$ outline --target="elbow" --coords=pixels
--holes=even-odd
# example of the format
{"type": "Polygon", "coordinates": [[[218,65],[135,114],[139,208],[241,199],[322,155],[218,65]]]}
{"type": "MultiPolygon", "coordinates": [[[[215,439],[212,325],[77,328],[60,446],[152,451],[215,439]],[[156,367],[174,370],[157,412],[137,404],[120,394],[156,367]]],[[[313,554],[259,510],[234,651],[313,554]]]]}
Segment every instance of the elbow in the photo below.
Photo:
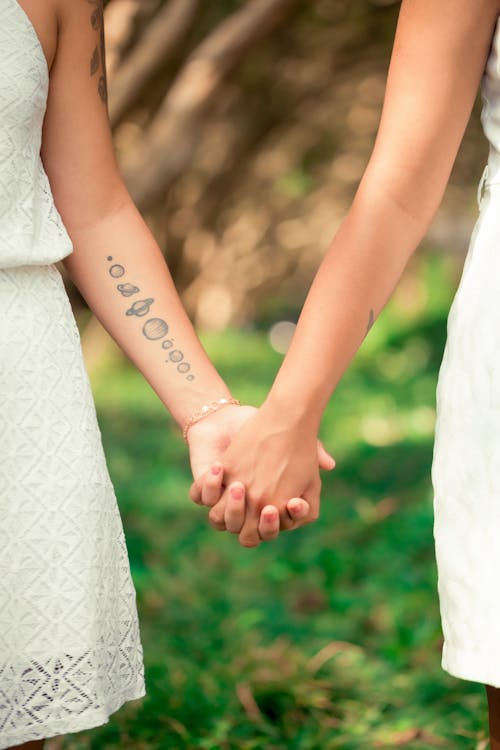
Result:
{"type": "Polygon", "coordinates": [[[77,190],[74,185],[65,187],[61,186],[53,191],[55,204],[70,235],[73,235],[99,224],[121,211],[126,207],[133,204],[129,193],[120,175],[112,181],[106,180],[95,186],[90,182],[85,183],[77,190]]]}
{"type": "Polygon", "coordinates": [[[381,165],[369,165],[360,184],[354,201],[366,210],[376,211],[391,225],[397,226],[403,231],[409,231],[412,236],[423,238],[429,227],[443,199],[448,177],[438,177],[431,168],[412,168],[411,165],[385,168],[381,165]]]}

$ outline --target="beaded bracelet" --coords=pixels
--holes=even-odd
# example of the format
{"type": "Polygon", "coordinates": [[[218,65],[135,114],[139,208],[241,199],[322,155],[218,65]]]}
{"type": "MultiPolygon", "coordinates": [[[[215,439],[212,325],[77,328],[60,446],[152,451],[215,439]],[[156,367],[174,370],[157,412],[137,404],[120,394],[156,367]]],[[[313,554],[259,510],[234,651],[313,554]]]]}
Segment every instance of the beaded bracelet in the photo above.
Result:
{"type": "Polygon", "coordinates": [[[187,434],[190,427],[194,424],[223,407],[230,405],[241,405],[240,401],[231,397],[227,398],[222,398],[212,401],[201,407],[201,409],[194,412],[188,420],[183,430],[183,437],[186,443],[187,441],[187,434]]]}

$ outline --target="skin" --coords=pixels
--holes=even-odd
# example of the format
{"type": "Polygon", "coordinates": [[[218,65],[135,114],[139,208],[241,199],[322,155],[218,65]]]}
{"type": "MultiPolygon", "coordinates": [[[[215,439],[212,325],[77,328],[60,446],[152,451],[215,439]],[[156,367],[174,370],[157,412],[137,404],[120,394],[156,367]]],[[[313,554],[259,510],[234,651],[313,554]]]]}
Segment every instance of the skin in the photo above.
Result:
{"type": "Polygon", "coordinates": [[[42,159],[48,175],[56,204],[74,245],[74,251],[64,262],[65,267],[93,310],[113,337],[144,374],[179,424],[183,425],[192,412],[204,403],[231,394],[207,358],[181,304],[158,246],[130,198],[117,167],[112,145],[105,100],[106,87],[103,83],[102,9],[97,2],[86,0],[53,0],[58,20],[57,52],[50,67],[50,88],[42,142],[42,159]],[[176,343],[174,363],[160,340],[151,339],[147,323],[161,320],[176,343]],[[129,296],[123,295],[123,283],[129,291],[136,286],[138,291],[129,296]],[[187,372],[178,367],[181,361],[190,366],[187,372]]]}
{"type": "MultiPolygon", "coordinates": [[[[423,237],[441,201],[482,77],[500,8],[497,0],[441,0],[438,12],[434,0],[403,0],[390,66],[381,122],[374,149],[352,206],[329,249],[311,287],[291,345],[264,405],[240,430],[223,458],[224,483],[239,479],[246,488],[245,511],[239,533],[244,544],[258,545],[259,512],[268,502],[276,505],[281,515],[287,498],[293,494],[307,496],[313,515],[319,510],[319,487],[313,447],[323,411],[340,378],[390,296],[410,258],[423,237]]],[[[487,685],[491,750],[500,750],[500,688],[487,685]]],[[[229,490],[222,488],[216,502],[212,491],[210,521],[216,529],[228,527],[229,490]]],[[[209,481],[209,477],[191,487],[191,497],[198,502],[209,481]]]]}
{"type": "MultiPolygon", "coordinates": [[[[181,427],[203,404],[232,394],[209,360],[195,333],[176,291],[161,251],[130,197],[118,169],[114,153],[106,105],[105,55],[101,3],[94,0],[23,0],[19,4],[28,17],[38,38],[49,75],[49,92],[43,128],[41,154],[57,207],[73,243],[73,253],[63,261],[66,269],[96,315],[115,340],[140,370],[181,427]],[[162,346],[167,339],[173,346],[162,346]]],[[[236,432],[255,413],[252,407],[226,406],[189,429],[190,459],[195,478],[207,472],[214,462],[222,459],[236,432]]],[[[262,540],[274,538],[279,530],[278,512],[273,505],[263,511],[259,524],[262,540]]],[[[310,510],[306,500],[291,501],[287,514],[287,526],[293,528],[307,518],[310,510]]],[[[329,469],[334,460],[316,443],[316,462],[329,469]]],[[[239,504],[244,498],[241,483],[226,486],[228,492],[239,504]]],[[[42,748],[43,740],[16,747],[42,748]]],[[[222,484],[216,482],[218,495],[222,484]]]]}
{"type": "MultiPolygon", "coordinates": [[[[23,0],[19,4],[27,14],[39,39],[50,76],[49,92],[42,136],[42,160],[50,182],[55,201],[74,246],[73,253],[63,261],[67,271],[100,321],[143,374],[181,427],[203,404],[232,394],[209,360],[180,301],[161,251],[130,197],[116,163],[106,105],[102,5],[94,0],[23,0]],[[168,335],[161,339],[152,338],[153,320],[168,326],[168,335]]],[[[232,437],[229,430],[241,425],[248,412],[243,411],[239,418],[229,419],[225,408],[204,419],[204,435],[210,425],[212,452],[211,457],[196,438],[196,430],[190,429],[190,454],[192,467],[206,472],[211,463],[221,458],[232,437]]],[[[271,506],[262,520],[263,540],[275,536],[278,520],[277,510],[271,506]]],[[[292,504],[286,518],[290,527],[310,512],[307,503],[292,504]]]]}
{"type": "MultiPolygon", "coordinates": [[[[228,485],[238,479],[246,488],[245,518],[239,532],[240,542],[251,547],[259,544],[258,526],[261,509],[269,504],[275,505],[283,519],[288,498],[300,495],[308,500],[312,519],[319,513],[319,472],[314,460],[314,447],[323,411],[344,372],[393,291],[407,263],[424,236],[440,204],[474,102],[486,62],[500,8],[497,0],[441,0],[437,13],[435,0],[403,0],[390,66],[381,121],[372,155],[351,207],[322,262],[307,297],[291,345],[262,408],[241,429],[224,456],[224,490],[210,510],[209,518],[215,529],[226,528],[226,506],[229,499],[228,485]]],[[[190,493],[195,502],[204,493],[204,482],[196,482],[190,493]]]]}
{"type": "MultiPolygon", "coordinates": [[[[422,237],[440,201],[471,109],[484,64],[498,6],[486,0],[442,0],[437,18],[434,0],[406,0],[403,5],[391,66],[382,121],[374,153],[355,200],[318,273],[302,313],[294,340],[267,400],[258,412],[246,413],[228,406],[189,429],[190,461],[205,474],[192,489],[192,500],[209,504],[222,495],[209,514],[215,528],[230,528],[246,547],[260,543],[259,528],[277,530],[277,517],[283,529],[301,522],[292,521],[293,496],[305,498],[303,523],[318,517],[320,487],[317,434],[322,412],[335,386],[394,287],[408,259],[422,237]],[[225,459],[223,465],[199,448],[211,424],[212,452],[225,459]],[[233,491],[238,488],[247,490],[244,509],[242,493],[233,491]]],[[[131,201],[116,166],[105,105],[105,91],[101,79],[103,66],[102,29],[95,25],[96,3],[72,0],[22,0],[37,33],[50,71],[51,83],[43,137],[42,156],[57,205],[76,248],[65,265],[97,316],[143,373],[180,425],[203,403],[230,393],[207,359],[180,304],[159,249],[131,201]],[[182,343],[183,357],[194,367],[195,381],[190,382],[174,368],[166,366],[143,333],[137,316],[125,314],[130,308],[103,265],[108,256],[117,257],[132,281],[155,302],[155,316],[175,324],[175,334],[182,343]]],[[[489,688],[490,708],[498,711],[497,692],[489,688]]],[[[499,728],[494,715],[491,726],[499,728]]]]}

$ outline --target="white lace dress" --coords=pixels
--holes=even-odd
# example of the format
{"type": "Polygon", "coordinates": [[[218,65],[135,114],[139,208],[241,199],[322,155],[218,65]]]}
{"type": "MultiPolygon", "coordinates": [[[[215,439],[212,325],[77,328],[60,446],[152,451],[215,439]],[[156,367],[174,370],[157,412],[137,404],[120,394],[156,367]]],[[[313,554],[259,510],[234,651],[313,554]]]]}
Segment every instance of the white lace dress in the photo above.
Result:
{"type": "Polygon", "coordinates": [[[104,724],[110,715],[126,701],[145,695],[142,655],[135,596],[120,516],[105,460],[88,378],[83,363],[78,332],[59,272],[53,264],[70,253],[73,246],[56,209],[40,157],[41,130],[49,83],[45,57],[31,22],[16,0],[0,0],[0,529],[0,748],[104,724]]]}
{"type": "Polygon", "coordinates": [[[498,22],[482,85],[483,101],[482,124],[490,145],[490,155],[480,190],[480,215],[471,240],[460,283],[448,316],[448,334],[437,386],[437,420],[432,471],[435,516],[434,531],[439,578],[438,583],[442,622],[445,639],[442,662],[443,668],[455,676],[500,687],[500,24],[498,22]]]}

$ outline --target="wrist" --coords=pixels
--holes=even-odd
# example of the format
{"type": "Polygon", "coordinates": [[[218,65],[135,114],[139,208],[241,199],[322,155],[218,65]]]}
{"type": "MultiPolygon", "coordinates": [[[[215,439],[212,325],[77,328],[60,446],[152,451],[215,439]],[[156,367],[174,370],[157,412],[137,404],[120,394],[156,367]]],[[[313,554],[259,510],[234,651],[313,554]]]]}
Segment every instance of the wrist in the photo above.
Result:
{"type": "Polygon", "coordinates": [[[224,398],[229,400],[233,398],[232,394],[225,384],[222,383],[213,387],[202,387],[194,389],[191,387],[181,392],[177,391],[175,394],[175,400],[171,398],[163,401],[169,412],[179,428],[183,431],[187,423],[195,413],[201,410],[206,405],[224,398]]]}
{"type": "Polygon", "coordinates": [[[203,404],[200,408],[193,411],[186,421],[183,427],[183,437],[185,442],[188,442],[188,434],[191,429],[217,412],[221,409],[233,406],[241,406],[240,401],[230,396],[225,396],[218,399],[203,404]]]}
{"type": "Polygon", "coordinates": [[[261,407],[259,411],[266,415],[288,429],[293,430],[297,429],[305,432],[317,434],[319,430],[321,420],[322,412],[313,402],[306,400],[297,395],[297,391],[280,387],[273,386],[261,407]]]}

